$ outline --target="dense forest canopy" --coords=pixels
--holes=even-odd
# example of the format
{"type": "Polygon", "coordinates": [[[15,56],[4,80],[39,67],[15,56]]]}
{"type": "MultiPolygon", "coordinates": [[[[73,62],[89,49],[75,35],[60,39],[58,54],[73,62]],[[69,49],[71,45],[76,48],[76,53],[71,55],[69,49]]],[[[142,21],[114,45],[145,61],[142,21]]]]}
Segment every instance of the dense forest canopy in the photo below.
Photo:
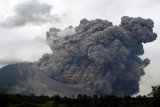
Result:
{"type": "Polygon", "coordinates": [[[104,95],[100,96],[96,95],[91,96],[83,95],[79,94],[78,96],[62,97],[58,96],[60,95],[55,95],[51,97],[45,96],[36,96],[32,95],[28,96],[20,95],[12,95],[0,94],[0,107],[159,107],[160,105],[160,86],[152,86],[152,92],[147,96],[138,96],[134,97],[128,96],[120,97],[108,95],[104,95]]]}

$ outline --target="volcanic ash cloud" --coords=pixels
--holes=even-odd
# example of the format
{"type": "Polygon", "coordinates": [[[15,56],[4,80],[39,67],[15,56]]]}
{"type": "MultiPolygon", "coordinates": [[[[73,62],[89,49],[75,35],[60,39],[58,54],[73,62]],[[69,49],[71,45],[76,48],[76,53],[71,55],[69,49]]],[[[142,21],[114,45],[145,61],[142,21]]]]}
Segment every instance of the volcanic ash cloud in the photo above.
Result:
{"type": "Polygon", "coordinates": [[[79,26],[75,27],[71,26],[63,30],[55,28],[51,28],[47,33],[47,41],[50,47],[53,52],[52,54],[46,54],[42,57],[38,63],[39,68],[45,71],[50,77],[60,82],[67,84],[71,84],[77,87],[87,90],[91,90],[98,94],[110,94],[123,96],[124,95],[131,95],[137,93],[139,90],[139,83],[141,76],[145,74],[144,69],[150,62],[150,60],[146,58],[147,59],[142,60],[139,56],[144,54],[143,43],[151,42],[155,40],[157,36],[153,31],[154,22],[150,19],[134,18],[126,16],[121,18],[121,24],[118,26],[114,26],[110,21],[98,19],[90,21],[86,19],[81,20],[79,26]]]}

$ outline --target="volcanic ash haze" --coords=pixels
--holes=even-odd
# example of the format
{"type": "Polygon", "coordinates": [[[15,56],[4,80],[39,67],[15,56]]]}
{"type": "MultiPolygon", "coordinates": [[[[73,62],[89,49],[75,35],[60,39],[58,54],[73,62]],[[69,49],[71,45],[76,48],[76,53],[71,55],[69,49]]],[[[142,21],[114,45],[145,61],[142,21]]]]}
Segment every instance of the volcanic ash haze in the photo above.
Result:
{"type": "MultiPolygon", "coordinates": [[[[144,54],[143,43],[151,42],[155,40],[157,36],[153,31],[154,24],[151,19],[134,18],[126,16],[121,18],[121,24],[118,26],[114,26],[110,21],[98,19],[90,21],[86,19],[82,19],[79,26],[75,27],[71,26],[67,28],[62,30],[55,28],[51,28],[47,33],[47,42],[50,47],[52,51],[52,54],[44,54],[42,58],[38,61],[34,63],[25,63],[15,64],[13,68],[9,65],[1,69],[0,77],[9,75],[12,78],[17,78],[14,75],[18,74],[19,80],[14,83],[6,82],[10,84],[8,88],[9,92],[13,92],[13,88],[15,93],[31,93],[40,95],[43,94],[50,95],[56,93],[66,95],[74,95],[79,93],[98,94],[105,94],[122,96],[127,95],[133,95],[139,91],[139,83],[141,76],[145,74],[143,69],[150,63],[149,59],[142,60],[139,56],[144,54]],[[74,90],[69,93],[67,93],[67,90],[74,90]],[[40,84],[32,86],[30,81],[32,81],[32,84],[40,84]],[[9,72],[4,72],[6,69],[11,71],[9,72]],[[25,79],[21,79],[20,77],[23,77],[25,74],[25,79]],[[31,73],[33,75],[27,75],[27,73],[31,73]],[[36,89],[40,89],[37,93],[36,89]],[[24,69],[26,65],[27,69],[24,69]],[[27,70],[30,72],[25,72],[27,70]]],[[[5,81],[1,79],[0,87],[4,87],[5,81]]]]}

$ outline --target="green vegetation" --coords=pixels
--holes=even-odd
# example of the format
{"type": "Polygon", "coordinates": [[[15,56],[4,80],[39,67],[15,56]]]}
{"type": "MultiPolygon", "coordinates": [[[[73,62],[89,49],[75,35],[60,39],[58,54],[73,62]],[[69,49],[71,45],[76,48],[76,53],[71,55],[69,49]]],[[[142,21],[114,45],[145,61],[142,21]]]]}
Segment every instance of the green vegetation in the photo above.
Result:
{"type": "Polygon", "coordinates": [[[42,96],[36,96],[32,95],[28,96],[22,95],[14,95],[0,94],[0,107],[160,107],[160,86],[153,86],[152,89],[152,93],[151,91],[150,96],[139,96],[135,97],[127,96],[122,97],[103,95],[105,96],[92,95],[94,96],[81,95],[80,93],[77,97],[71,96],[73,97],[61,97],[58,95],[52,96],[54,97],[42,96]]]}

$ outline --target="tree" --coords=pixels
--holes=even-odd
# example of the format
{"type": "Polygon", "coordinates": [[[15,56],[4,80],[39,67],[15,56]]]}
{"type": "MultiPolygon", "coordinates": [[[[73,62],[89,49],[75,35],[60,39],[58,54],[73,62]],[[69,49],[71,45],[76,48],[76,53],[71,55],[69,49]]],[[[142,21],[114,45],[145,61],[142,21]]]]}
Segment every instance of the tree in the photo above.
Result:
{"type": "Polygon", "coordinates": [[[159,97],[160,99],[160,85],[156,86],[152,86],[152,90],[151,95],[154,97],[159,97]]]}

